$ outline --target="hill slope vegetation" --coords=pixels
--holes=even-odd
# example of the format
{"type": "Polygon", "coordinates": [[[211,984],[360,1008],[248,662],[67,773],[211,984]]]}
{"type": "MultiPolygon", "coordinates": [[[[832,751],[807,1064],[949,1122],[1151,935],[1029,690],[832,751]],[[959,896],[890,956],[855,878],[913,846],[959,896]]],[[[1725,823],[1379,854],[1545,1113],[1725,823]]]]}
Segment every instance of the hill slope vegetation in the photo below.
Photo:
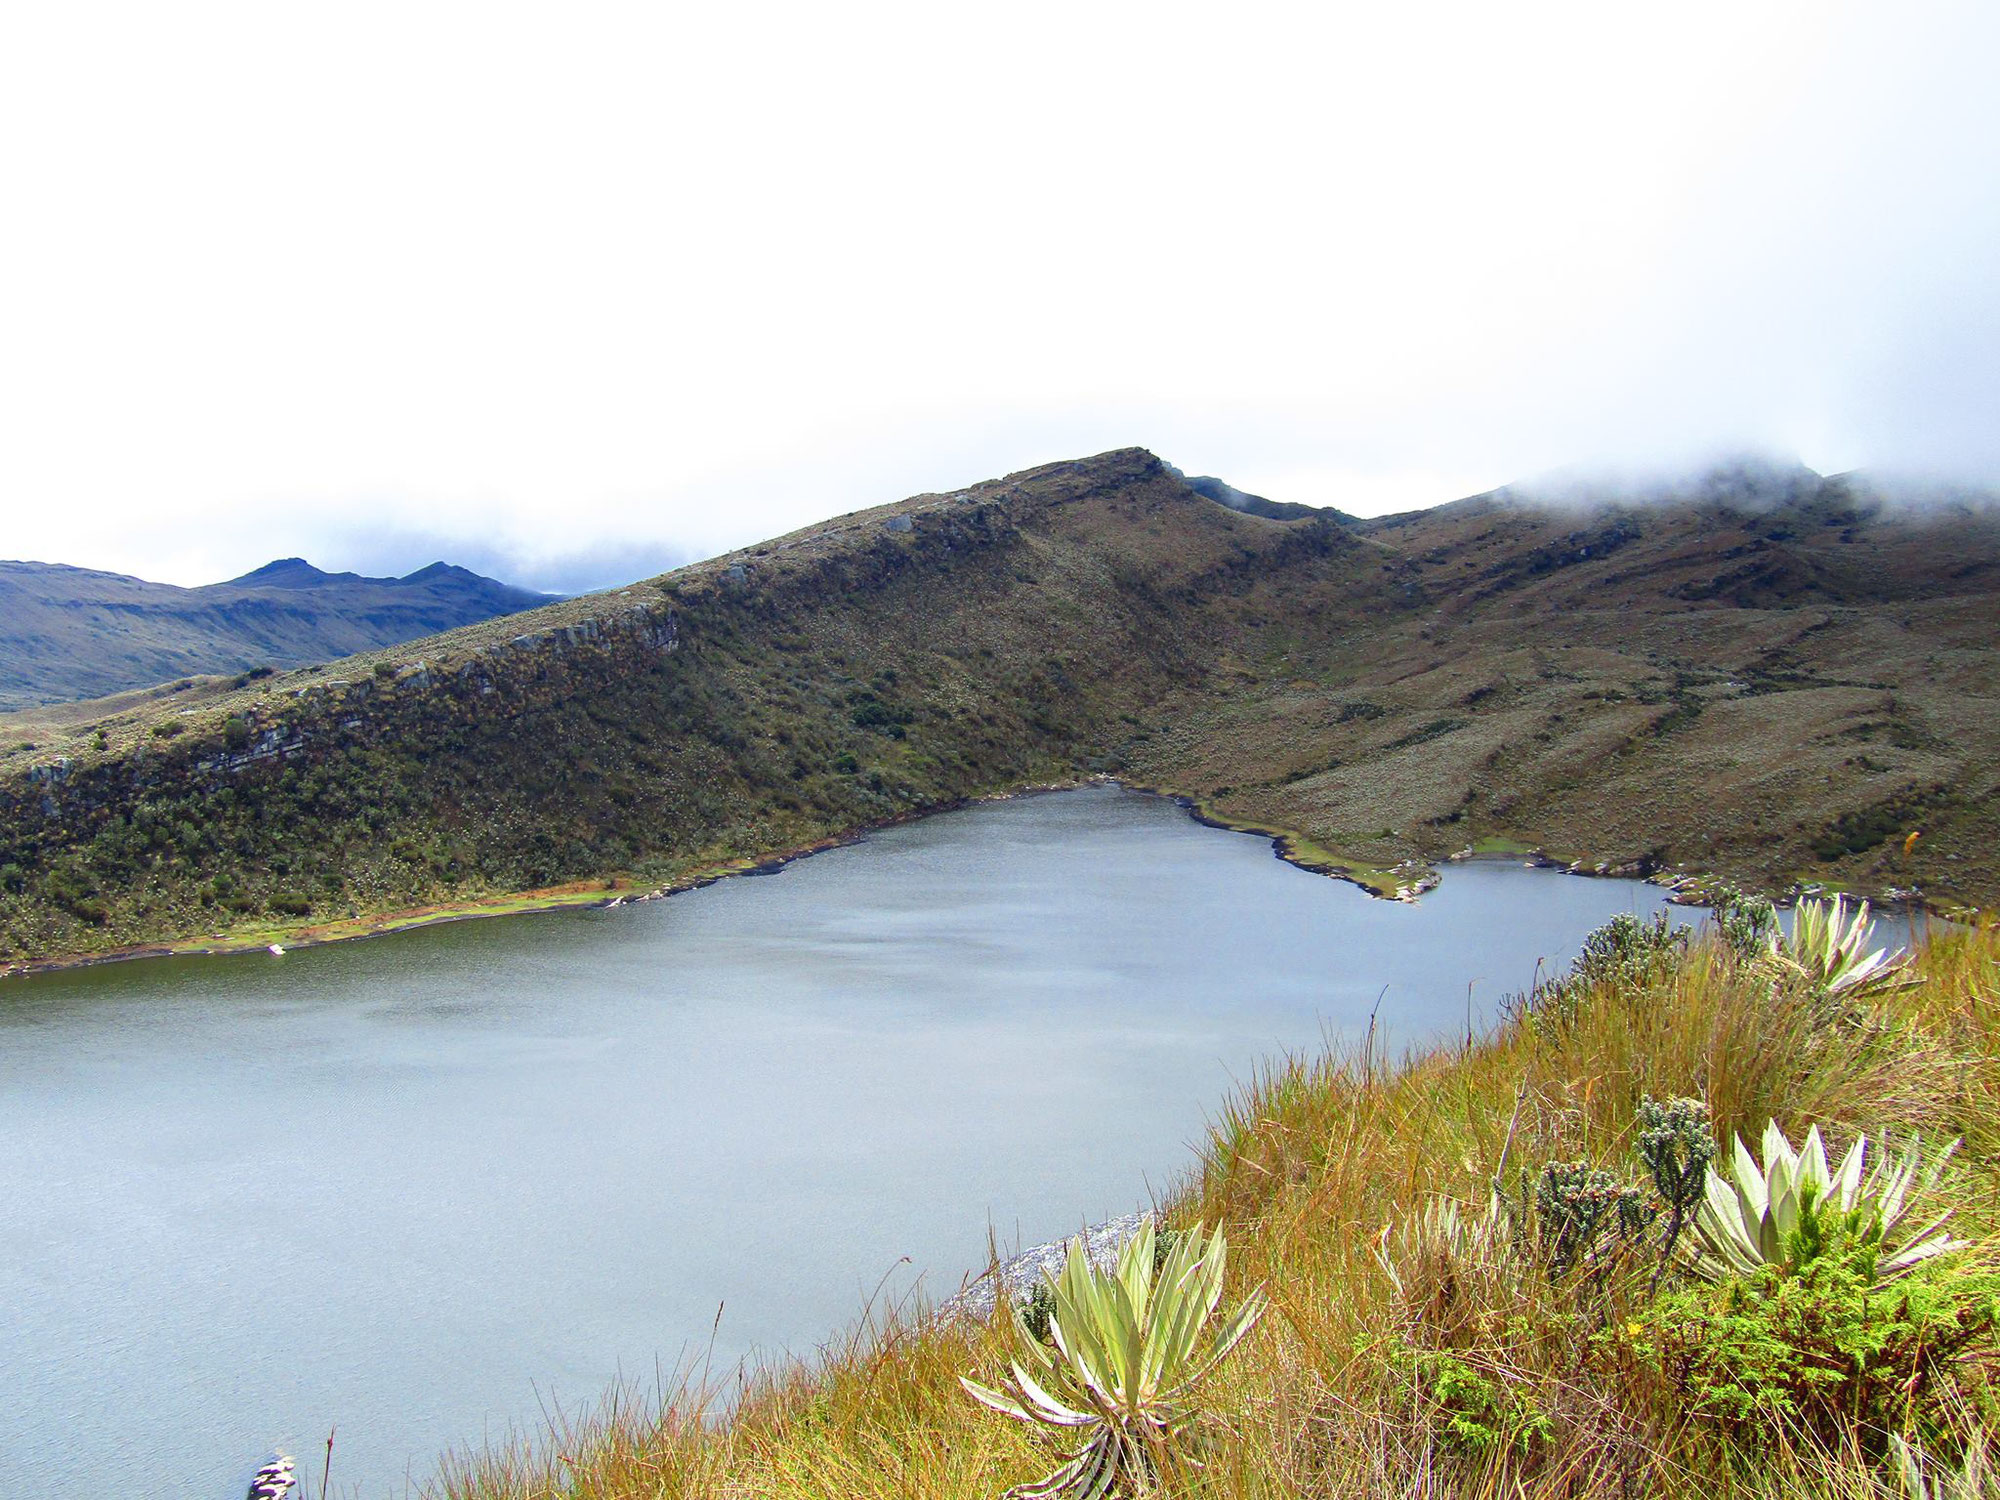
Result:
{"type": "Polygon", "coordinates": [[[1805,471],[1725,474],[1644,503],[1542,502],[1502,493],[1386,520],[1257,517],[1209,501],[1148,452],[1126,449],[854,514],[646,582],[302,672],[217,683],[70,724],[30,749],[0,750],[0,957],[19,960],[233,932],[240,936],[526,891],[659,885],[979,794],[1105,772],[1192,796],[1217,820],[1289,832],[1296,857],[1392,889],[1399,862],[1439,858],[1487,839],[1626,870],[1683,865],[1771,888],[1802,878],[1921,888],[1936,902],[1990,903],[2000,884],[1995,835],[2000,524],[1980,509],[1905,511],[1805,471]]]}

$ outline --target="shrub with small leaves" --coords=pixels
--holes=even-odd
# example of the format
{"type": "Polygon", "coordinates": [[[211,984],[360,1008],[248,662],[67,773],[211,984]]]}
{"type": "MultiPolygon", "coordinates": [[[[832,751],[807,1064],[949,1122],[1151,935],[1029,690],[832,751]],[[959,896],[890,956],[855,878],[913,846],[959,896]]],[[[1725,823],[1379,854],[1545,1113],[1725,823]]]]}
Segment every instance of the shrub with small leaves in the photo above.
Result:
{"type": "Polygon", "coordinates": [[[1645,1095],[1636,1112],[1641,1131],[1635,1148],[1651,1179],[1668,1216],[1659,1251],[1659,1264],[1652,1281],[1655,1289],[1674,1253],[1681,1234],[1704,1200],[1709,1169],[1717,1151],[1705,1103],[1695,1098],[1675,1098],[1662,1104],[1645,1095]]]}
{"type": "Polygon", "coordinates": [[[1048,1282],[1044,1280],[1035,1284],[1021,1307],[1021,1325],[1030,1337],[1043,1344],[1052,1343],[1050,1321],[1056,1306],[1054,1292],[1048,1282]]]}
{"type": "Polygon", "coordinates": [[[1674,927],[1663,910],[1649,923],[1630,913],[1620,913],[1587,935],[1570,972],[1537,988],[1522,1007],[1539,1035],[1554,1037],[1565,1031],[1575,1020],[1586,997],[1594,990],[1612,986],[1628,991],[1641,988],[1676,968],[1688,949],[1689,931],[1674,927]]]}
{"type": "Polygon", "coordinates": [[[1739,890],[1732,886],[1724,886],[1715,894],[1712,910],[1715,926],[1724,943],[1739,960],[1748,960],[1767,952],[1779,933],[1776,906],[1768,898],[1739,890]]]}
{"type": "Polygon", "coordinates": [[[1559,1278],[1580,1265],[1602,1270],[1621,1251],[1643,1243],[1655,1213],[1640,1191],[1584,1161],[1546,1164],[1536,1187],[1534,1201],[1538,1241],[1551,1278],[1559,1278]]]}
{"type": "Polygon", "coordinates": [[[1688,948],[1689,930],[1672,926],[1667,912],[1661,910],[1649,923],[1630,913],[1621,913],[1587,935],[1572,972],[1590,984],[1650,979],[1677,964],[1688,948]]]}
{"type": "Polygon", "coordinates": [[[1875,1285],[1873,1254],[1867,1247],[1850,1241],[1840,1252],[1824,1254],[1794,1270],[1769,1264],[1753,1275],[1669,1292],[1624,1331],[1636,1355],[1676,1385],[1694,1414],[1728,1423],[1753,1422],[1783,1426],[1835,1450],[1856,1439],[1879,1445],[1887,1432],[1936,1429],[1959,1398],[1953,1387],[1979,1362],[1966,1357],[1992,1354],[2000,1315],[2000,1279],[1991,1272],[1931,1262],[1884,1292],[1875,1285]]]}
{"type": "Polygon", "coordinates": [[[1525,1455],[1554,1432],[1550,1418],[1521,1387],[1498,1372],[1488,1375],[1475,1368],[1463,1354],[1440,1350],[1410,1350],[1415,1390],[1435,1425],[1443,1446],[1480,1461],[1499,1451],[1525,1455]]]}

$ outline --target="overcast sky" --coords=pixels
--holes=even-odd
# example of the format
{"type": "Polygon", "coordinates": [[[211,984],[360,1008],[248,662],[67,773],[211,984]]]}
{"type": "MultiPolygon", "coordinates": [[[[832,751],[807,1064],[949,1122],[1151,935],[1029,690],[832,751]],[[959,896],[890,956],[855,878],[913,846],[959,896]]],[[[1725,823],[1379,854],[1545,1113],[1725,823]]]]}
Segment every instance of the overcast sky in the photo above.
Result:
{"type": "Polygon", "coordinates": [[[1669,463],[1745,447],[1796,455],[1823,471],[1868,465],[2000,483],[2000,89],[2000,4],[1956,3],[1421,4],[587,5],[280,4],[11,5],[0,22],[0,554],[204,583],[292,553],[327,566],[399,573],[441,556],[535,586],[572,589],[624,580],[858,506],[1130,443],[1272,497],[1374,512],[1436,502],[1564,465],[1669,463]]]}

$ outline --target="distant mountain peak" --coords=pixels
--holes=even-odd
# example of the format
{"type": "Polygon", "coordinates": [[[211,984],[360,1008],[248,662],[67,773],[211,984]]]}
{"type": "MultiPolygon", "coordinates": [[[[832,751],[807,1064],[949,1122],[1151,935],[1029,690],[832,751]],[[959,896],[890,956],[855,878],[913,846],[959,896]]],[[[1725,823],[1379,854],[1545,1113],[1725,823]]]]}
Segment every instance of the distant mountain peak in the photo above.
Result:
{"type": "Polygon", "coordinates": [[[330,575],[299,557],[289,557],[274,560],[237,578],[229,580],[226,586],[310,587],[331,581],[337,576],[351,577],[355,575],[330,575]]]}
{"type": "Polygon", "coordinates": [[[452,578],[475,579],[481,577],[462,567],[439,560],[402,576],[400,581],[404,583],[419,583],[439,578],[452,578]]]}
{"type": "Polygon", "coordinates": [[[89,570],[31,564],[0,564],[0,587],[8,595],[0,619],[0,712],[37,704],[96,697],[200,673],[234,673],[256,665],[290,668],[388,646],[550,602],[550,596],[516,588],[440,560],[403,578],[366,578],[352,572],[329,573],[298,557],[281,557],[229,581],[185,588],[89,570]]]}

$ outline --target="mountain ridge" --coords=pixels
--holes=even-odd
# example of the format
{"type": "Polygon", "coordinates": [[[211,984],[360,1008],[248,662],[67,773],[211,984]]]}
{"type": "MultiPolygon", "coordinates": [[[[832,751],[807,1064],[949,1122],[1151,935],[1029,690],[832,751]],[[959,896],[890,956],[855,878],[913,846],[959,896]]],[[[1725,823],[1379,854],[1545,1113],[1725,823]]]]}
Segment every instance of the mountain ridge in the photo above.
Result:
{"type": "Polygon", "coordinates": [[[1407,518],[1266,520],[1204,499],[1150,452],[1128,448],[838,517],[641,583],[313,669],[138,706],[29,751],[0,752],[0,953],[16,959],[283,927],[594,882],[630,890],[801,847],[968,797],[1103,773],[1188,796],[1216,821],[1285,832],[1300,860],[1393,891],[1412,861],[1436,861],[1469,846],[1543,847],[1594,868],[1707,870],[1771,888],[1810,878],[1876,891],[1920,885],[1937,906],[1990,903],[2000,891],[1993,790],[2000,757],[2000,524],[1992,517],[1862,513],[1831,480],[1779,516],[1696,503],[1572,509],[1466,501],[1407,518]]]}
{"type": "Polygon", "coordinates": [[[63,564],[0,560],[0,711],[50,705],[127,691],[194,675],[239,672],[254,667],[297,667],[546,603],[545,597],[439,562],[398,579],[324,572],[301,558],[280,558],[232,580],[189,588],[63,564]]]}

